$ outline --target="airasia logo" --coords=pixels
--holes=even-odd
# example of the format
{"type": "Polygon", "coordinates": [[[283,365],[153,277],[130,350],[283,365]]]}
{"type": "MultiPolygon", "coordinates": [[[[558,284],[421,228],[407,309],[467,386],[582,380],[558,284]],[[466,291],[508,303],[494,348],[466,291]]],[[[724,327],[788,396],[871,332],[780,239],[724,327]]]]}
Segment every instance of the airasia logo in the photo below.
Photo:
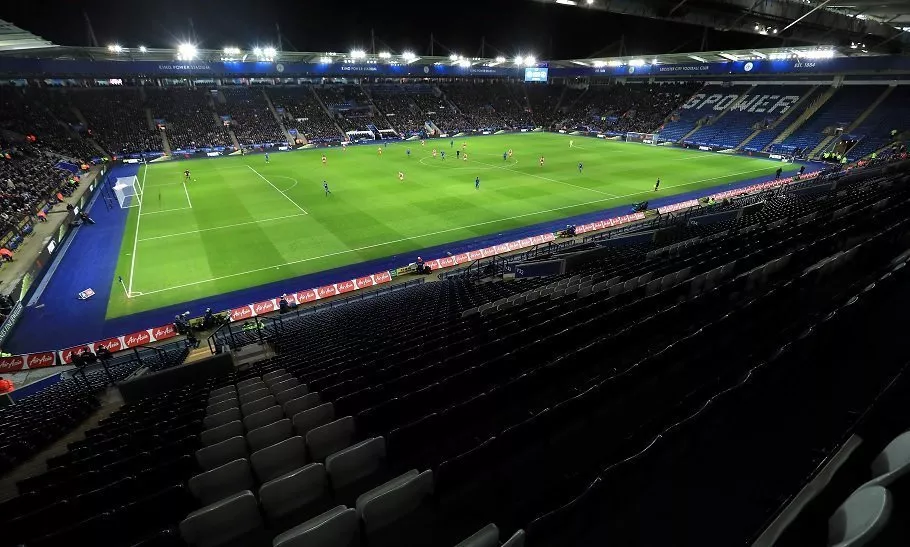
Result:
{"type": "Polygon", "coordinates": [[[142,331],[124,337],[125,346],[128,348],[137,347],[135,346],[143,345],[151,341],[151,337],[147,331],[142,331]]]}
{"type": "Polygon", "coordinates": [[[314,301],[317,297],[316,293],[312,290],[308,290],[302,291],[296,294],[297,301],[300,303],[304,303],[314,301]]]}
{"type": "Polygon", "coordinates": [[[22,356],[15,356],[13,357],[7,357],[0,359],[0,372],[13,372],[21,370],[24,366],[25,360],[22,356]]]}
{"type": "Polygon", "coordinates": [[[273,301],[263,301],[265,302],[260,302],[253,305],[253,308],[256,315],[259,315],[271,312],[275,310],[275,306],[273,301]]]}
{"type": "Polygon", "coordinates": [[[105,348],[109,351],[113,353],[122,350],[122,345],[119,339],[114,338],[112,339],[106,340],[95,344],[96,350],[101,347],[105,348]]]}
{"type": "Polygon", "coordinates": [[[231,319],[235,321],[246,319],[252,317],[253,313],[249,306],[247,306],[242,308],[238,308],[231,311],[231,319]]]}
{"type": "MultiPolygon", "coordinates": [[[[156,340],[162,340],[167,339],[173,337],[177,335],[176,330],[173,325],[168,325],[166,326],[160,327],[153,329],[153,335],[156,340]]],[[[113,352],[117,350],[109,348],[108,349],[113,352]]],[[[118,349],[120,349],[118,344],[118,349]]]]}
{"type": "Polygon", "coordinates": [[[483,252],[481,251],[471,251],[469,254],[469,260],[477,260],[483,257],[483,252]]]}
{"type": "Polygon", "coordinates": [[[368,277],[362,277],[357,279],[356,282],[357,287],[360,288],[368,287],[373,285],[373,281],[371,277],[367,276],[368,277]]]}
{"type": "Polygon", "coordinates": [[[43,352],[45,353],[33,354],[28,357],[27,364],[27,368],[32,369],[42,368],[54,365],[55,361],[54,356],[52,352],[43,352]]]}
{"type": "Polygon", "coordinates": [[[446,257],[446,258],[439,259],[438,264],[439,262],[439,266],[443,268],[452,266],[456,263],[454,259],[450,257],[446,257]]]}
{"type": "Polygon", "coordinates": [[[355,289],[354,282],[352,281],[345,281],[337,284],[337,293],[344,293],[352,291],[355,289]]]}
{"type": "Polygon", "coordinates": [[[391,281],[391,275],[388,271],[372,275],[375,281],[375,284],[379,284],[384,283],[391,281]]]}
{"type": "Polygon", "coordinates": [[[332,296],[336,294],[336,290],[334,286],[326,286],[318,288],[318,293],[320,298],[324,298],[328,296],[332,296]]]}

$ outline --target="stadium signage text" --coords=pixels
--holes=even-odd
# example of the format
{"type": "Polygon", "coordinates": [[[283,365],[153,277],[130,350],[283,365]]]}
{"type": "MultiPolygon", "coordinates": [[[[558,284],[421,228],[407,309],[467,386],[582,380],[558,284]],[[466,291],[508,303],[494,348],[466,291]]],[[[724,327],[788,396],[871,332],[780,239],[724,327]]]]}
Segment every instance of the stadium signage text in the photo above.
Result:
{"type": "Polygon", "coordinates": [[[724,94],[720,93],[712,94],[699,93],[692,96],[681,108],[688,110],[701,110],[709,106],[715,111],[722,111],[729,108],[733,111],[742,111],[752,113],[773,113],[784,114],[800,100],[801,96],[797,95],[754,95],[724,94]]]}

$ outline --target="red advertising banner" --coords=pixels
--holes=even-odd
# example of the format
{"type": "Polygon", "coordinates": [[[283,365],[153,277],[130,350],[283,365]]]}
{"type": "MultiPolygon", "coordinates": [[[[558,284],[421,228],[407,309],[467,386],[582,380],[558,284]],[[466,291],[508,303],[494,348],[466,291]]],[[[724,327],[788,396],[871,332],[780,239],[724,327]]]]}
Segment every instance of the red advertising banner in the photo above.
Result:
{"type": "Polygon", "coordinates": [[[368,288],[374,284],[373,280],[371,276],[367,276],[365,277],[361,277],[356,280],[356,285],[358,289],[368,288]]]}
{"type": "Polygon", "coordinates": [[[25,367],[26,360],[26,356],[18,355],[20,356],[13,356],[0,358],[0,373],[8,373],[20,371],[25,367]]]}
{"type": "Polygon", "coordinates": [[[310,289],[296,293],[296,298],[298,303],[302,304],[314,301],[318,299],[318,296],[315,290],[311,289],[310,289]]]}
{"type": "Polygon", "coordinates": [[[336,284],[336,294],[342,294],[356,290],[355,281],[344,281],[336,284]]]}
{"type": "Polygon", "coordinates": [[[114,353],[123,349],[122,343],[119,337],[97,342],[93,346],[93,351],[97,352],[100,347],[104,347],[112,353],[114,353]]]}
{"type": "Polygon", "coordinates": [[[26,369],[36,369],[54,366],[56,363],[54,352],[41,352],[41,353],[28,354],[26,361],[26,369]]]}
{"type": "Polygon", "coordinates": [[[241,321],[253,317],[253,311],[250,305],[247,305],[242,307],[231,310],[230,315],[230,321],[241,321]]]}
{"type": "Polygon", "coordinates": [[[123,338],[123,343],[125,348],[133,348],[150,343],[152,340],[149,330],[138,331],[129,335],[125,335],[123,338]]]}
{"type": "Polygon", "coordinates": [[[152,329],[152,333],[153,341],[161,341],[169,339],[177,336],[177,331],[173,324],[163,326],[152,329]]]}
{"type": "Polygon", "coordinates": [[[271,312],[276,311],[277,307],[276,303],[274,299],[270,300],[259,302],[252,305],[253,315],[256,316],[266,314],[271,312]]]}
{"type": "Polygon", "coordinates": [[[320,299],[330,297],[336,295],[337,291],[334,285],[329,285],[316,289],[318,295],[320,299]]]}

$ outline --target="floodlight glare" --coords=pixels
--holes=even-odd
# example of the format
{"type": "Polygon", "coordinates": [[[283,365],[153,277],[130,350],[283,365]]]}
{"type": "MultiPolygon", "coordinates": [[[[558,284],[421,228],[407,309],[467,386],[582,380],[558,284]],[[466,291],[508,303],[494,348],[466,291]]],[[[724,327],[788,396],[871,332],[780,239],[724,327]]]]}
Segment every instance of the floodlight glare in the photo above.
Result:
{"type": "Polygon", "coordinates": [[[262,49],[258,47],[254,47],[253,50],[253,54],[257,56],[261,56],[262,54],[262,49]]]}
{"type": "Polygon", "coordinates": [[[530,55],[526,57],[524,63],[525,61],[526,66],[531,66],[536,64],[536,60],[534,56],[530,55]]]}
{"type": "Polygon", "coordinates": [[[325,64],[331,64],[333,61],[331,57],[325,56],[320,58],[320,63],[325,64]]]}
{"type": "Polygon", "coordinates": [[[416,56],[413,52],[409,51],[406,51],[402,53],[401,57],[406,60],[410,61],[415,60],[416,56]]]}
{"type": "Polygon", "coordinates": [[[193,44],[187,43],[183,43],[178,46],[178,58],[181,60],[190,60],[194,59],[197,53],[197,47],[193,44]]]}
{"type": "Polygon", "coordinates": [[[391,53],[386,51],[383,51],[378,54],[379,58],[386,59],[392,58],[391,57],[391,53]]]}
{"type": "Polygon", "coordinates": [[[147,47],[145,46],[139,46],[139,48],[138,48],[141,53],[147,53],[147,47]]]}
{"type": "Polygon", "coordinates": [[[263,50],[264,56],[269,58],[273,58],[277,55],[277,51],[276,48],[272,47],[265,47],[263,50]]]}
{"type": "Polygon", "coordinates": [[[361,50],[352,50],[350,54],[351,58],[357,59],[364,58],[366,55],[365,51],[361,50]]]}
{"type": "Polygon", "coordinates": [[[506,61],[506,58],[503,56],[497,56],[496,59],[495,59],[497,63],[502,63],[506,61]]]}
{"type": "Polygon", "coordinates": [[[115,53],[120,53],[123,49],[120,45],[116,44],[113,44],[108,46],[108,50],[115,53]]]}

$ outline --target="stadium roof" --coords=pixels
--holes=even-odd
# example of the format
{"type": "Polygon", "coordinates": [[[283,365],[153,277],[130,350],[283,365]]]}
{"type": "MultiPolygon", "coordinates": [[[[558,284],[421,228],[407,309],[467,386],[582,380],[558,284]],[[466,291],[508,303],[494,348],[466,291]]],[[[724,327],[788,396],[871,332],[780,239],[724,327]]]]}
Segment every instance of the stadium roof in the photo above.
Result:
{"type": "Polygon", "coordinates": [[[0,53],[19,52],[26,50],[43,49],[44,51],[58,47],[51,42],[22,29],[4,20],[0,20],[0,53]]]}

